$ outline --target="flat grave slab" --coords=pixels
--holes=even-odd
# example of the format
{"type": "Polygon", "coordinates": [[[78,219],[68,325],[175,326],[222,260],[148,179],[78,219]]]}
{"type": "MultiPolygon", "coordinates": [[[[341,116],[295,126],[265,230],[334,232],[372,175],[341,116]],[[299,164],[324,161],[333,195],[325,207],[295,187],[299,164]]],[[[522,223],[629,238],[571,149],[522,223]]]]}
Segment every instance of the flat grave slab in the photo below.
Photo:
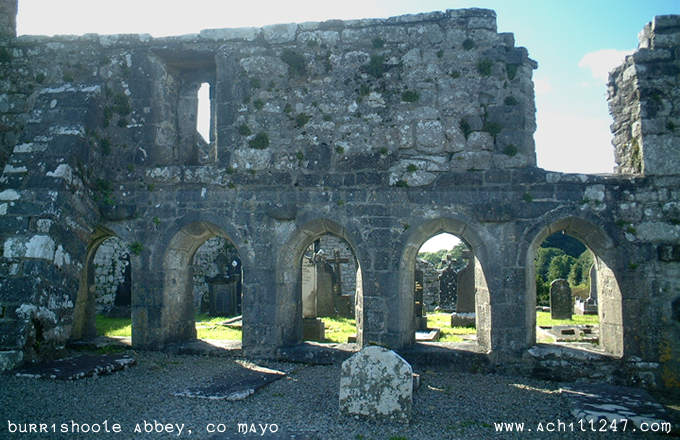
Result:
{"type": "Polygon", "coordinates": [[[259,389],[272,382],[284,377],[287,373],[282,371],[270,369],[253,364],[239,364],[237,368],[227,374],[214,377],[208,385],[189,388],[183,391],[175,392],[173,396],[217,400],[227,400],[231,401],[242,400],[253,394],[259,389]]]}
{"type": "MultiPolygon", "coordinates": [[[[663,406],[657,402],[648,392],[642,389],[604,384],[581,384],[563,387],[560,392],[567,397],[572,406],[572,415],[577,419],[587,420],[589,428],[591,421],[596,429],[600,427],[603,421],[617,423],[619,430],[622,430],[622,419],[638,428],[643,421],[647,424],[669,422],[669,415],[663,406]]],[[[627,430],[631,430],[633,426],[628,425],[627,430]]]]}
{"type": "Polygon", "coordinates": [[[18,369],[13,373],[18,377],[30,377],[44,379],[67,380],[75,380],[88,377],[94,377],[111,373],[122,370],[135,364],[136,360],[128,355],[120,354],[106,354],[102,355],[83,355],[62,359],[50,361],[25,367],[18,369]]]}

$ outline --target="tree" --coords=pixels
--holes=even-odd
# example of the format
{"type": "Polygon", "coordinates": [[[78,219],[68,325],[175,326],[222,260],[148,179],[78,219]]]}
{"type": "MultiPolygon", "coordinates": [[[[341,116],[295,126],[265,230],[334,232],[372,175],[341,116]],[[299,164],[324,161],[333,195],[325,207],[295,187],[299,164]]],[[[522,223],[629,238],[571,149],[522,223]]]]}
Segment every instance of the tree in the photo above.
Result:
{"type": "Polygon", "coordinates": [[[590,281],[589,276],[590,267],[593,265],[593,255],[588,249],[580,255],[571,269],[568,279],[569,283],[574,286],[583,285],[588,285],[590,281]]]}
{"type": "Polygon", "coordinates": [[[557,255],[550,261],[547,274],[547,281],[550,283],[556,279],[567,279],[572,267],[576,262],[575,258],[565,254],[561,255],[557,255]]]}
{"type": "Polygon", "coordinates": [[[553,258],[560,255],[565,255],[564,251],[560,249],[554,248],[544,248],[542,247],[537,249],[536,264],[536,274],[541,276],[543,280],[549,279],[547,275],[549,266],[553,258]]]}

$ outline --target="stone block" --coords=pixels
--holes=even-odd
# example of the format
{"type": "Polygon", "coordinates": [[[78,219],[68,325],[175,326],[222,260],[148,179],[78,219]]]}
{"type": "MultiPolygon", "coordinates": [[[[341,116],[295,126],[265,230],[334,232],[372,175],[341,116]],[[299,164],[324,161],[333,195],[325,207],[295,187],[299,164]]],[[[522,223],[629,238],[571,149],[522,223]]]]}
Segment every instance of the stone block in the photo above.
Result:
{"type": "Polygon", "coordinates": [[[324,324],[322,320],[318,318],[303,318],[303,340],[323,341],[325,336],[325,329],[324,324]]]}
{"type": "Polygon", "coordinates": [[[344,415],[408,423],[411,417],[413,388],[413,370],[407,362],[393,351],[377,346],[368,346],[348,359],[343,363],[340,381],[339,402],[340,414],[344,415]]]}

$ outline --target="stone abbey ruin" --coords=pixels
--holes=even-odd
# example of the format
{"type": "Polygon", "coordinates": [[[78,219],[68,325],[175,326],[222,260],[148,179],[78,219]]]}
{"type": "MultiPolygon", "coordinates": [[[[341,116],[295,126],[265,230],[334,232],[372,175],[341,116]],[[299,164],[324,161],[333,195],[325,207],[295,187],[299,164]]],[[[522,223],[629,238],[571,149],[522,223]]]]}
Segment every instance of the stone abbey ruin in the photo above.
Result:
{"type": "Polygon", "coordinates": [[[477,339],[475,354],[494,368],[536,374],[570,368],[584,376],[654,388],[679,389],[680,381],[680,16],[658,16],[641,31],[639,49],[611,74],[608,87],[617,168],[612,175],[562,174],[537,168],[533,135],[536,126],[532,72],[538,66],[508,33],[497,33],[495,12],[481,9],[452,10],[391,18],[276,25],[254,28],[206,30],[194,35],[160,38],[145,35],[15,36],[16,0],[0,1],[0,157],[3,170],[0,185],[0,356],[2,369],[48,357],[69,342],[94,336],[93,257],[101,242],[115,236],[129,248],[133,347],[155,348],[195,338],[191,261],[196,251],[208,238],[223,237],[237,249],[242,267],[243,354],[268,357],[302,341],[303,323],[301,266],[306,249],[325,233],[346,240],[357,260],[356,307],[357,345],[379,344],[401,351],[414,346],[414,285],[416,253],[432,235],[445,231],[461,238],[473,250],[477,339]],[[548,349],[536,343],[535,254],[543,239],[560,230],[578,239],[596,255],[601,352],[548,349]],[[210,85],[210,140],[204,140],[196,131],[197,91],[202,82],[210,85]]]}

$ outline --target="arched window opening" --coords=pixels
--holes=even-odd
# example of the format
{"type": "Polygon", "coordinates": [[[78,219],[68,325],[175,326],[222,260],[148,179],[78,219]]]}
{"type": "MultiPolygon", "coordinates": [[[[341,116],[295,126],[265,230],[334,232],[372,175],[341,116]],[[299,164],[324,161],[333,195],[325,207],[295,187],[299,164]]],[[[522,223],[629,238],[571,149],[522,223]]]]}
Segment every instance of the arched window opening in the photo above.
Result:
{"type": "Polygon", "coordinates": [[[206,240],[196,251],[192,260],[192,289],[197,339],[242,341],[242,307],[243,275],[240,255],[234,245],[228,239],[218,236],[206,240]]]}
{"type": "Polygon", "coordinates": [[[599,336],[598,261],[594,254],[582,242],[561,230],[548,236],[536,251],[535,263],[537,342],[566,344],[573,347],[592,349],[599,349],[600,334],[599,336]]]}
{"type": "Polygon", "coordinates": [[[301,265],[301,285],[303,332],[303,340],[339,343],[355,342],[357,333],[356,320],[356,302],[360,295],[360,271],[358,263],[351,246],[344,240],[331,234],[325,234],[312,242],[303,253],[301,265]]]}
{"type": "Polygon", "coordinates": [[[475,263],[473,254],[469,246],[457,236],[447,233],[439,233],[426,240],[419,249],[416,260],[413,291],[414,303],[414,326],[416,342],[476,342],[475,263]]]}

